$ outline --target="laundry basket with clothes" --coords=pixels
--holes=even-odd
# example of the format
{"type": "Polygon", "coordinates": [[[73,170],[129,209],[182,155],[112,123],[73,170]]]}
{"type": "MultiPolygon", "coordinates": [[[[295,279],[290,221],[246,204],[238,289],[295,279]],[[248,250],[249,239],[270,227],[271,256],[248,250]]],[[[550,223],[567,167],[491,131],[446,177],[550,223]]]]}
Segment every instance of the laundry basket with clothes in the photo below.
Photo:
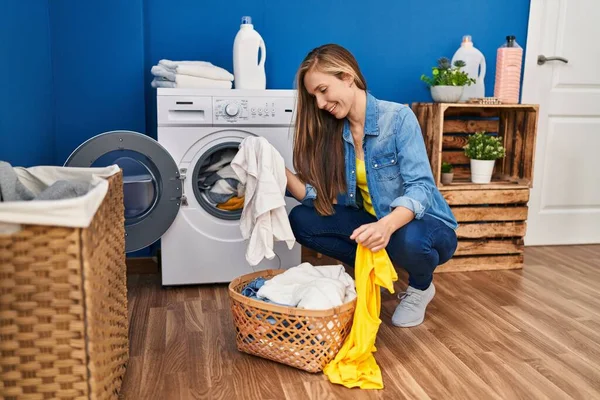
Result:
{"type": "Polygon", "coordinates": [[[354,292],[354,285],[350,277],[336,276],[337,272],[343,274],[343,269],[320,270],[306,264],[294,270],[264,270],[242,276],[235,279],[229,285],[230,304],[236,332],[236,344],[239,351],[275,361],[313,373],[320,372],[336,355],[343,345],[351,330],[356,300],[354,292]],[[344,287],[343,295],[335,302],[339,305],[333,307],[326,306],[334,299],[322,297],[314,304],[310,297],[310,292],[315,293],[322,287],[344,287]],[[294,278],[305,277],[299,288],[305,293],[297,299],[292,299],[293,283],[294,278]],[[327,309],[308,309],[296,307],[301,301],[307,306],[328,307],[327,309]],[[314,286],[309,283],[316,278],[320,283],[314,286]]]}
{"type": "Polygon", "coordinates": [[[44,166],[28,168],[13,167],[8,163],[0,162],[0,278],[0,325],[2,329],[2,374],[0,378],[0,398],[107,398],[118,393],[125,373],[128,357],[128,328],[123,191],[122,173],[118,166],[103,168],[79,168],[44,166]]]}

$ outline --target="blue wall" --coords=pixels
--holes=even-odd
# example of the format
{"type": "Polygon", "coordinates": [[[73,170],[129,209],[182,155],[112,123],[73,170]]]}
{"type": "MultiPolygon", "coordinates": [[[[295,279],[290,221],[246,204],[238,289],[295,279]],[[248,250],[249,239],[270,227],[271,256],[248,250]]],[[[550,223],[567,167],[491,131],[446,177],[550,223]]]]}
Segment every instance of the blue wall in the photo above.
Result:
{"type": "Polygon", "coordinates": [[[26,2],[21,0],[4,0],[0,17],[0,160],[8,161],[14,165],[25,166],[54,163],[53,104],[52,74],[48,6],[47,2],[39,1],[26,2]]]}
{"type": "Polygon", "coordinates": [[[76,147],[86,140],[102,132],[120,129],[146,132],[144,97],[145,93],[144,74],[143,0],[107,0],[97,1],[61,0],[50,2],[51,37],[53,60],[52,66],[55,89],[55,128],[56,144],[54,160],[57,164],[62,164],[76,147]]]}
{"type": "Polygon", "coordinates": [[[155,90],[150,87],[150,67],[163,58],[175,60],[206,60],[232,71],[233,41],[243,14],[252,16],[255,27],[265,39],[267,50],[267,87],[275,89],[292,88],[296,69],[307,52],[321,44],[335,42],[347,47],[356,56],[372,93],[379,98],[399,102],[430,101],[429,91],[418,77],[430,70],[440,56],[452,57],[464,35],[469,34],[487,59],[486,94],[493,95],[496,49],[508,34],[516,35],[519,43],[525,48],[529,8],[528,0],[432,0],[426,3],[421,0],[392,0],[372,2],[357,0],[308,0],[293,2],[258,0],[215,2],[192,0],[52,0],[5,0],[0,18],[0,45],[2,84],[0,95],[0,158],[17,165],[61,164],[79,144],[101,132],[120,129],[134,130],[156,137],[156,111],[155,90]]]}
{"type": "MultiPolygon", "coordinates": [[[[308,51],[322,44],[332,42],[343,45],[353,52],[360,65],[370,90],[377,97],[397,102],[430,101],[429,91],[420,80],[421,73],[431,73],[431,68],[442,55],[451,58],[460,45],[463,34],[472,35],[475,46],[483,52],[488,66],[485,82],[487,95],[493,95],[496,50],[509,34],[516,35],[518,43],[525,47],[529,10],[529,0],[433,0],[426,2],[419,0],[394,0],[366,2],[359,0],[311,0],[283,2],[260,0],[232,0],[219,6],[215,3],[190,0],[146,0],[146,55],[145,59],[146,83],[150,82],[149,68],[161,58],[206,60],[232,71],[232,48],[242,15],[252,15],[255,28],[264,38],[267,50],[266,68],[268,88],[292,88],[296,69],[308,51]]],[[[155,135],[155,92],[150,90],[147,99],[147,131],[155,135]]]]}
{"type": "Polygon", "coordinates": [[[419,0],[365,2],[361,1],[309,0],[294,3],[262,0],[232,0],[226,3],[179,0],[28,1],[8,0],[0,19],[1,38],[0,48],[3,60],[0,64],[5,89],[0,96],[0,158],[21,165],[52,163],[60,165],[80,143],[101,132],[118,129],[129,129],[155,136],[156,129],[155,90],[150,87],[150,67],[162,58],[207,60],[232,71],[232,45],[242,15],[250,15],[267,45],[267,87],[272,88],[291,88],[297,67],[306,53],[322,43],[336,42],[350,49],[358,59],[371,91],[376,97],[399,102],[430,101],[429,92],[419,78],[422,73],[428,73],[439,56],[452,56],[464,34],[469,34],[487,59],[486,94],[493,94],[495,51],[507,34],[514,34],[521,45],[525,46],[529,6],[527,0],[432,0],[426,5],[419,0]]]}

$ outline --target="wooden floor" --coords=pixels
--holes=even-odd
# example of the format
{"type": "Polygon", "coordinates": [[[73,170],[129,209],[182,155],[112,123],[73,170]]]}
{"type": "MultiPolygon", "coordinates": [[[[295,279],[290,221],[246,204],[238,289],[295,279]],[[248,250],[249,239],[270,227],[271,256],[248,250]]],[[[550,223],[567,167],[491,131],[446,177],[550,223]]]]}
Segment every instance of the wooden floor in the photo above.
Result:
{"type": "MultiPolygon", "coordinates": [[[[123,398],[133,399],[368,399],[373,398],[396,399],[564,399],[600,399],[600,245],[526,248],[524,269],[514,271],[435,274],[437,294],[429,307],[425,323],[415,328],[404,329],[392,327],[389,320],[398,301],[389,294],[383,298],[380,328],[375,356],[383,372],[385,389],[380,391],[349,389],[330,383],[324,375],[307,373],[237,351],[225,285],[162,289],[158,275],[136,274],[129,277],[130,343],[130,360],[122,391],[123,398]]],[[[400,291],[405,288],[404,277],[397,286],[400,291]]]]}

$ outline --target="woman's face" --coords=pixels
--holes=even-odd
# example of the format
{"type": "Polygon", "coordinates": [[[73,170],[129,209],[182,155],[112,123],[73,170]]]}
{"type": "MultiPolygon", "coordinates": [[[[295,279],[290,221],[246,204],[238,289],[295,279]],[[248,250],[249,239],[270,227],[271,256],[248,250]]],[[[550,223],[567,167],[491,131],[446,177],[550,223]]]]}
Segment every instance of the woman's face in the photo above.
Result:
{"type": "Polygon", "coordinates": [[[354,88],[352,84],[353,81],[351,77],[347,77],[340,79],[336,76],[321,72],[314,68],[305,74],[304,81],[304,85],[306,89],[315,99],[318,108],[328,112],[338,119],[342,119],[347,116],[352,106],[354,99],[354,88]]]}

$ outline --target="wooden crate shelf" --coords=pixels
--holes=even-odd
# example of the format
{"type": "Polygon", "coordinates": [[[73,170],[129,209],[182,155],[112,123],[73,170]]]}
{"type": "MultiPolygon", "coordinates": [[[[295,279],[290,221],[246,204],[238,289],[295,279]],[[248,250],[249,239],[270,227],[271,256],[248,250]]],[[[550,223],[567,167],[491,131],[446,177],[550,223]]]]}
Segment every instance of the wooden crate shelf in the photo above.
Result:
{"type": "Polygon", "coordinates": [[[507,189],[492,184],[487,189],[478,184],[476,189],[471,187],[454,189],[445,186],[441,192],[449,204],[455,217],[460,225],[457,230],[458,242],[458,247],[453,258],[448,262],[439,267],[435,272],[448,272],[522,268],[523,263],[524,237],[526,233],[528,208],[527,203],[529,199],[530,191],[528,187],[517,189],[513,188],[507,189]]]}
{"type": "Polygon", "coordinates": [[[499,188],[482,188],[480,184],[478,189],[466,189],[462,188],[451,190],[453,189],[444,188],[440,191],[450,206],[466,206],[470,205],[477,206],[486,206],[528,203],[530,192],[528,188],[515,189],[499,188]]]}
{"type": "Polygon", "coordinates": [[[486,105],[459,103],[454,104],[442,103],[414,103],[412,107],[420,124],[435,181],[438,187],[444,186],[441,182],[441,168],[443,161],[452,164],[454,168],[454,181],[450,186],[457,188],[473,185],[470,181],[470,159],[465,156],[463,148],[467,143],[469,135],[483,130],[491,135],[502,135],[507,157],[496,162],[492,180],[492,184],[501,186],[522,188],[531,186],[533,171],[533,157],[537,127],[538,105],[486,105]]]}
{"type": "Polygon", "coordinates": [[[537,130],[538,106],[526,104],[497,105],[432,103],[413,103],[412,107],[420,124],[435,182],[450,206],[459,224],[457,231],[458,247],[454,257],[448,262],[437,268],[436,272],[470,271],[523,268],[524,238],[527,226],[528,203],[533,174],[534,153],[537,130]],[[470,135],[484,130],[487,134],[502,136],[507,157],[496,161],[491,184],[475,184],[470,181],[470,159],[465,156],[463,148],[467,143],[470,135]],[[443,161],[453,165],[454,179],[451,184],[444,185],[441,181],[441,169],[443,161]]]}
{"type": "Polygon", "coordinates": [[[487,270],[499,270],[522,269],[524,260],[522,253],[521,255],[493,256],[454,257],[449,261],[435,270],[436,273],[453,272],[484,271],[487,270]]]}

